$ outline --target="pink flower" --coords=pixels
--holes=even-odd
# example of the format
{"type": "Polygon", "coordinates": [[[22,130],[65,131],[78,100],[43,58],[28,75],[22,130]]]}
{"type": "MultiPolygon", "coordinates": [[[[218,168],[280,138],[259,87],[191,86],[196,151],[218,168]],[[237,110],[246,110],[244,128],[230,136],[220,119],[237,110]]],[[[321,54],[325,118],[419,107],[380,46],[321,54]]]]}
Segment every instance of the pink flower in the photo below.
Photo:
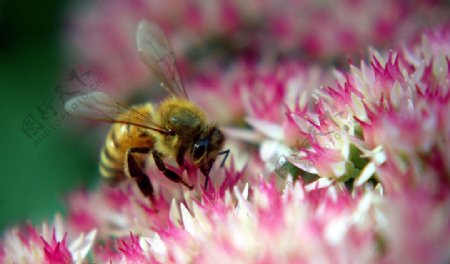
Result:
{"type": "MultiPolygon", "coordinates": [[[[382,240],[380,241],[383,247],[386,252],[384,262],[389,263],[407,262],[410,263],[422,263],[424,262],[437,263],[447,262],[450,257],[448,250],[450,243],[450,199],[447,189],[445,197],[437,197],[428,188],[427,184],[422,182],[422,186],[413,187],[403,186],[403,190],[392,194],[380,204],[380,211],[383,216],[377,225],[380,229],[382,240]]],[[[432,172],[423,176],[433,178],[432,172]]],[[[395,178],[400,174],[390,174],[389,176],[395,178]]]]}
{"type": "Polygon", "coordinates": [[[270,263],[291,262],[331,261],[339,263],[358,262],[367,262],[375,256],[376,250],[373,229],[373,219],[364,217],[369,211],[374,210],[370,195],[351,198],[346,191],[331,186],[327,191],[305,191],[300,183],[286,186],[283,193],[273,184],[262,180],[253,187],[245,186],[243,190],[236,187],[221,198],[201,202],[193,201],[188,203],[172,204],[170,221],[147,235],[126,234],[116,243],[110,244],[113,249],[99,248],[97,261],[107,262],[110,260],[116,262],[125,261],[129,263],[183,263],[187,262],[208,263],[213,259],[218,263],[243,262],[249,263],[262,262],[270,263]],[[318,250],[324,253],[317,254],[318,250]]]}
{"type": "MultiPolygon", "coordinates": [[[[361,185],[374,174],[390,191],[392,179],[383,178],[383,173],[377,173],[378,169],[383,170],[383,163],[394,162],[400,173],[412,165],[415,177],[421,177],[425,167],[439,175],[439,183],[448,184],[448,169],[444,161],[448,156],[445,150],[449,133],[443,117],[448,111],[450,95],[449,88],[448,59],[442,60],[442,56],[432,57],[435,52],[433,46],[443,45],[449,40],[446,28],[424,35],[422,44],[401,48],[397,51],[391,51],[386,59],[375,52],[368,67],[363,61],[360,68],[352,67],[350,73],[340,74],[336,85],[317,91],[321,95],[314,111],[306,114],[299,108],[291,110],[292,122],[297,125],[302,134],[306,137],[307,141],[291,159],[292,163],[302,169],[310,172],[299,161],[309,162],[321,177],[330,177],[330,174],[340,178],[357,177],[356,184],[361,185]],[[364,155],[367,160],[362,160],[355,155],[364,155]]],[[[449,55],[440,53],[444,57],[449,55]]],[[[439,52],[445,52],[445,48],[439,52]]]]}
{"type": "Polygon", "coordinates": [[[66,236],[63,237],[62,241],[57,241],[56,238],[54,231],[52,239],[51,244],[50,244],[42,238],[41,238],[44,245],[45,260],[49,263],[70,263],[72,262],[72,258],[70,253],[66,245],[66,236]]]}
{"type": "Polygon", "coordinates": [[[76,10],[82,10],[79,14],[74,11],[69,18],[70,24],[68,39],[77,54],[81,54],[82,63],[91,65],[104,82],[104,88],[116,93],[128,89],[145,85],[150,76],[147,70],[134,51],[134,33],[138,20],[148,19],[161,25],[171,38],[183,74],[222,71],[222,64],[213,62],[221,61],[228,63],[230,58],[239,56],[244,58],[275,57],[281,55],[292,57],[299,53],[303,57],[328,61],[336,59],[341,60],[361,52],[368,45],[384,45],[393,43],[398,37],[410,36],[425,24],[446,21],[445,11],[449,9],[439,4],[422,1],[414,3],[386,0],[374,2],[369,0],[349,1],[290,1],[286,2],[270,1],[238,0],[213,2],[202,0],[165,1],[155,0],[151,1],[135,0],[115,1],[94,1],[89,5],[76,10]],[[209,58],[216,57],[210,60],[205,59],[202,51],[206,51],[209,58]],[[214,44],[222,45],[220,49],[215,49],[214,44]]]}
{"type": "MultiPolygon", "coordinates": [[[[328,71],[295,61],[255,61],[235,57],[227,69],[214,65],[201,76],[197,74],[187,82],[192,86],[192,100],[200,105],[216,120],[229,126],[224,129],[231,152],[230,160],[223,168],[217,160],[209,175],[209,185],[205,186],[206,178],[188,160],[182,168],[166,164],[189,184],[177,184],[167,179],[149,160],[146,172],[154,187],[154,199],[145,198],[131,178],[112,188],[103,184],[98,189],[74,191],[67,199],[68,213],[65,219],[57,215],[52,226],[13,228],[5,233],[0,242],[0,263],[85,263],[89,260],[97,263],[447,263],[450,259],[450,124],[450,36],[448,27],[442,26],[385,53],[372,50],[369,58],[358,66],[350,65],[349,71],[335,70],[333,78],[328,71]]],[[[276,3],[271,1],[236,0],[227,2],[181,1],[177,10],[173,1],[137,1],[99,3],[87,25],[96,25],[105,35],[88,34],[92,38],[109,45],[98,58],[92,57],[111,85],[131,87],[145,82],[144,67],[132,56],[126,68],[121,60],[110,66],[103,60],[113,52],[135,51],[127,37],[138,16],[154,17],[174,38],[177,52],[181,54],[214,35],[223,35],[233,41],[241,38],[243,27],[267,17],[248,39],[270,58],[274,53],[267,41],[276,35],[275,43],[285,51],[299,46],[306,47],[318,57],[353,51],[366,41],[377,44],[396,34],[404,21],[412,18],[419,7],[404,3],[385,1],[370,4],[366,1],[330,2],[331,9],[320,6],[317,2],[276,3]],[[298,9],[310,15],[307,21],[297,14],[298,9]],[[320,31],[309,29],[312,22],[322,27],[320,31]],[[114,21],[107,16],[118,11],[114,21]],[[184,18],[184,30],[178,17],[184,18]],[[336,41],[327,46],[329,37],[336,41]]]]}
{"type": "Polygon", "coordinates": [[[41,229],[38,230],[30,225],[21,230],[16,228],[11,230],[6,233],[1,245],[1,252],[0,259],[1,263],[44,263],[48,264],[59,263],[83,263],[83,260],[91,249],[97,232],[94,229],[85,235],[82,233],[77,234],[78,237],[69,236],[65,230],[64,224],[62,218],[57,214],[53,228],[44,223],[41,229]],[[66,241],[70,241],[69,245],[66,241]]]}
{"type": "Polygon", "coordinates": [[[232,65],[228,71],[209,75],[208,79],[204,78],[195,79],[187,85],[192,88],[190,91],[194,101],[200,105],[210,116],[222,123],[239,123],[245,118],[254,118],[273,123],[282,123],[286,118],[286,110],[283,106],[294,106],[300,101],[308,101],[312,90],[322,84],[326,84],[326,80],[318,81],[322,78],[326,78],[320,72],[317,67],[308,67],[300,63],[292,62],[282,62],[275,65],[272,63],[263,63],[259,64],[242,62],[239,62],[232,65]],[[227,106],[225,107],[231,111],[223,111],[219,112],[222,108],[216,104],[227,106]]]}

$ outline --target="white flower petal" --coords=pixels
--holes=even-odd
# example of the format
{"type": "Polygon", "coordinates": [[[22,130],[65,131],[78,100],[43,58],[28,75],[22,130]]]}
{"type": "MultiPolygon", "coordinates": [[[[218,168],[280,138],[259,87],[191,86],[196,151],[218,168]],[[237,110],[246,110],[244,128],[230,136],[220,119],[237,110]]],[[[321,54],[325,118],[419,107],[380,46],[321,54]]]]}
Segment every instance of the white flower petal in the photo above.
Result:
{"type": "Polygon", "coordinates": [[[262,141],[264,137],[259,133],[254,130],[230,127],[223,127],[222,130],[226,137],[243,141],[251,143],[258,143],[262,141]]]}
{"type": "Polygon", "coordinates": [[[336,219],[330,219],[329,223],[326,227],[325,232],[325,239],[332,245],[336,245],[343,241],[344,238],[347,232],[350,225],[349,220],[345,217],[340,217],[336,219]]]}
{"type": "Polygon", "coordinates": [[[316,190],[317,189],[321,189],[330,186],[334,181],[331,180],[327,178],[321,178],[305,186],[305,190],[308,191],[316,190]]]}
{"type": "Polygon", "coordinates": [[[146,240],[150,245],[153,253],[163,256],[165,256],[167,253],[167,248],[165,243],[160,237],[158,234],[159,233],[155,233],[153,237],[154,238],[147,238],[146,240]]]}
{"type": "Polygon", "coordinates": [[[173,224],[174,224],[179,227],[180,227],[181,218],[180,213],[178,207],[178,205],[175,199],[172,199],[170,209],[169,217],[173,224]]]}
{"type": "Polygon", "coordinates": [[[346,171],[346,163],[345,161],[341,161],[339,162],[333,162],[335,163],[331,164],[331,168],[333,172],[333,174],[337,177],[343,176],[346,171]]]}
{"type": "Polygon", "coordinates": [[[354,183],[355,186],[359,186],[363,184],[375,173],[376,169],[375,163],[373,162],[369,162],[363,169],[360,174],[356,179],[354,183]]]}
{"type": "Polygon", "coordinates": [[[242,197],[246,200],[248,200],[249,186],[249,185],[247,182],[244,187],[244,189],[242,193],[242,197]]]}
{"type": "Polygon", "coordinates": [[[180,204],[181,216],[183,221],[184,229],[193,236],[195,236],[196,232],[195,224],[195,220],[190,213],[183,203],[180,204]]]}
{"type": "Polygon", "coordinates": [[[357,223],[364,221],[369,215],[368,213],[373,204],[374,197],[374,193],[368,192],[359,200],[357,207],[354,214],[353,215],[354,221],[357,223]]]}
{"type": "Polygon", "coordinates": [[[367,120],[367,116],[366,111],[362,102],[361,98],[356,95],[357,94],[352,93],[351,96],[354,113],[354,115],[360,119],[361,120],[367,120]]]}
{"type": "Polygon", "coordinates": [[[225,191],[224,202],[226,206],[230,206],[233,205],[233,197],[229,190],[227,190],[225,191]]]}
{"type": "MultiPolygon", "coordinates": [[[[237,187],[238,186],[234,186],[233,190],[235,195],[238,200],[238,205],[237,205],[235,210],[237,215],[240,219],[247,218],[250,214],[251,216],[250,206],[247,200],[243,196],[237,187]]],[[[248,188],[248,182],[246,185],[246,188],[248,188]]]]}
{"type": "Polygon", "coordinates": [[[149,240],[149,239],[143,236],[142,235],[139,239],[139,245],[141,249],[145,252],[146,252],[150,249],[151,245],[148,240],[149,240]]]}
{"type": "Polygon", "coordinates": [[[57,241],[61,241],[63,240],[66,233],[65,228],[64,221],[61,215],[60,214],[56,214],[54,220],[53,229],[54,227],[55,234],[57,241]]]}
{"type": "Polygon", "coordinates": [[[302,159],[301,154],[300,152],[299,155],[300,156],[292,156],[294,155],[285,156],[286,159],[293,165],[309,173],[314,174],[318,174],[318,170],[314,167],[314,163],[313,162],[308,160],[302,159]]]}
{"type": "Polygon", "coordinates": [[[398,107],[400,104],[401,99],[404,98],[401,85],[400,84],[398,81],[396,81],[390,91],[390,95],[391,101],[395,107],[398,107]]]}
{"type": "Polygon", "coordinates": [[[260,149],[260,156],[263,162],[266,162],[273,158],[273,156],[277,155],[277,151],[281,144],[280,142],[273,140],[266,140],[261,144],[260,149]]]}
{"type": "Polygon", "coordinates": [[[68,248],[72,256],[73,262],[78,263],[80,263],[87,255],[91,249],[95,240],[97,234],[97,230],[93,229],[95,230],[90,231],[87,235],[82,234],[69,245],[68,248]]]}
{"type": "Polygon", "coordinates": [[[192,206],[192,209],[196,220],[199,227],[203,231],[208,233],[212,232],[211,227],[208,222],[208,220],[203,211],[198,205],[198,204],[194,202],[192,206]]]}
{"type": "Polygon", "coordinates": [[[294,186],[294,192],[293,190],[294,197],[296,201],[303,201],[305,197],[304,188],[300,181],[297,181],[294,186]]]}
{"type": "Polygon", "coordinates": [[[268,137],[272,139],[278,140],[282,140],[284,136],[284,132],[282,127],[279,124],[257,119],[255,118],[250,117],[246,117],[245,119],[247,123],[248,123],[259,132],[268,137]]]}

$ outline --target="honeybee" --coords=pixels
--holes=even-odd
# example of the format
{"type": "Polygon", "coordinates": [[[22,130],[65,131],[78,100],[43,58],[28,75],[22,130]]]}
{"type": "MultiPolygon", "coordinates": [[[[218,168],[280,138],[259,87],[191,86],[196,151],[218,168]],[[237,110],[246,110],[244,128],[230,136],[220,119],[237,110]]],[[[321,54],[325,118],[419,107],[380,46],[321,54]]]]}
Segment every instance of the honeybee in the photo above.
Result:
{"type": "Polygon", "coordinates": [[[141,192],[150,199],[154,200],[154,189],[149,177],[145,172],[145,164],[150,154],[158,169],[170,180],[182,184],[191,189],[195,187],[165,165],[164,159],[174,160],[182,169],[187,157],[200,170],[205,177],[204,189],[208,184],[210,170],[218,155],[225,154],[222,166],[230,150],[221,151],[224,143],[224,135],[215,124],[207,122],[204,112],[189,100],[176,67],[174,53],[163,31],[157,26],[142,20],[138,25],[136,36],[137,47],[141,57],[153,74],[157,77],[161,85],[169,92],[170,97],[162,101],[156,109],[150,103],[129,107],[115,101],[102,92],[93,92],[73,98],[66,102],[65,107],[69,113],[101,121],[113,123],[108,133],[100,155],[99,170],[101,175],[110,182],[117,183],[129,178],[135,180],[141,192]]]}

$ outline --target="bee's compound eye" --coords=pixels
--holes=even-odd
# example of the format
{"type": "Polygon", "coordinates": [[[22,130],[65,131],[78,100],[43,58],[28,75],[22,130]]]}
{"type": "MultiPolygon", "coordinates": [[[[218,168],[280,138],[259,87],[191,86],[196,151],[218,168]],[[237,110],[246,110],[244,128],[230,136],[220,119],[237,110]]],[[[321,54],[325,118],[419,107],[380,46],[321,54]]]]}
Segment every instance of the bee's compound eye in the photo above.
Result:
{"type": "Polygon", "coordinates": [[[194,161],[198,161],[206,155],[206,153],[208,142],[204,141],[199,141],[201,142],[196,143],[193,148],[193,157],[194,161]]]}

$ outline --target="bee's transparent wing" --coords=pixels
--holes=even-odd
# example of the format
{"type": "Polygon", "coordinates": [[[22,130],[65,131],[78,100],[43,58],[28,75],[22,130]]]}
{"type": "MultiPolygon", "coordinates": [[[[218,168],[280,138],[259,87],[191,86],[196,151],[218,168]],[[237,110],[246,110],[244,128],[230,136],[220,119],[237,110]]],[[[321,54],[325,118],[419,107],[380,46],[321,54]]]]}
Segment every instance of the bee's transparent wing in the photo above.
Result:
{"type": "Polygon", "coordinates": [[[65,110],[70,114],[84,117],[90,119],[106,122],[128,124],[156,131],[165,134],[170,133],[170,131],[155,123],[150,116],[145,115],[133,108],[124,105],[114,100],[102,92],[94,92],[86,94],[68,100],[65,104],[65,110]]]}
{"type": "Polygon", "coordinates": [[[138,23],[136,36],[137,48],[143,60],[155,76],[159,79],[160,83],[168,92],[174,96],[184,98],[188,98],[176,66],[175,56],[169,42],[161,28],[155,24],[143,20],[138,23]]]}

